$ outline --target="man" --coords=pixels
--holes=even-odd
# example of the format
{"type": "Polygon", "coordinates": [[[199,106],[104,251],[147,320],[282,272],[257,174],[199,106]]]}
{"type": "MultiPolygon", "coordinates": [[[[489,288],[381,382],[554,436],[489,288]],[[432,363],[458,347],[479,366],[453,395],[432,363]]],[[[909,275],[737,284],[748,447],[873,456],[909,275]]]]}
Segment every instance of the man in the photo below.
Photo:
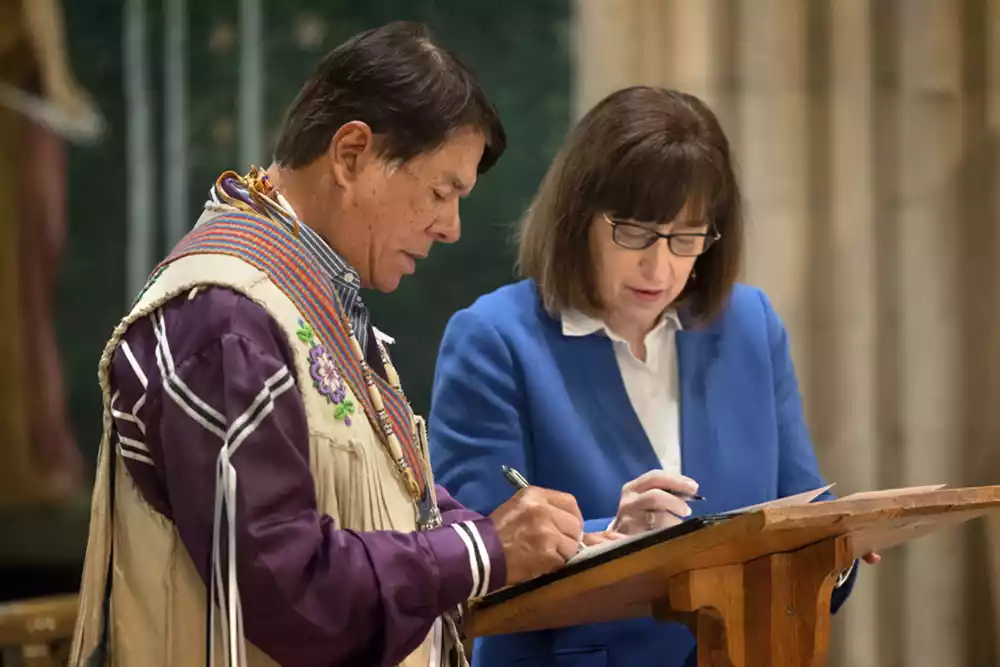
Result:
{"type": "Polygon", "coordinates": [[[393,24],[353,37],[321,61],[288,112],[270,170],[220,176],[197,225],[157,269],[109,343],[100,366],[105,415],[78,625],[70,664],[107,661],[119,665],[192,665],[223,660],[234,665],[463,665],[460,637],[461,607],[467,600],[558,567],[576,551],[583,521],[572,496],[535,488],[521,491],[487,519],[463,508],[431,478],[424,425],[409,409],[382,339],[359,296],[359,286],[391,292],[435,243],[459,240],[459,202],[502,154],[506,138],[496,112],[471,74],[417,25],[393,24]]]}

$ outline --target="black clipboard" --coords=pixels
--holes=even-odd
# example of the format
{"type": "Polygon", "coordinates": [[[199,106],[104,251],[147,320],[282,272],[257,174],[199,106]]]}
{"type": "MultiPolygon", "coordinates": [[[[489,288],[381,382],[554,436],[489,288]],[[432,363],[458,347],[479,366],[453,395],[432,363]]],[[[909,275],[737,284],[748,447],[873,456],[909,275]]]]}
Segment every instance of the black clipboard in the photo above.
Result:
{"type": "Polygon", "coordinates": [[[503,603],[557,581],[612,561],[624,556],[685,535],[733,518],[738,515],[728,514],[717,514],[687,519],[678,525],[662,530],[651,532],[617,548],[610,549],[585,560],[570,564],[548,574],[499,590],[480,599],[475,605],[475,609],[486,609],[503,603]]]}

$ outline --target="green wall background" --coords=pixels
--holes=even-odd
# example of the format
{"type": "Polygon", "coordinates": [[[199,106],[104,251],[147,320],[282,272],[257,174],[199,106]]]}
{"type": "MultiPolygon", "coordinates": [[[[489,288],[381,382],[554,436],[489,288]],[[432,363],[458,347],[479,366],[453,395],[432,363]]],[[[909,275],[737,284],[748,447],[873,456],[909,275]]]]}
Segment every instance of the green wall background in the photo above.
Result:
{"type": "MultiPolygon", "coordinates": [[[[500,110],[509,138],[509,151],[463,206],[463,238],[456,246],[440,246],[393,295],[368,294],[376,325],[397,340],[392,352],[415,410],[426,415],[438,343],[449,316],[482,294],[513,280],[512,225],[524,209],[568,128],[570,113],[569,0],[508,0],[502,3],[453,0],[297,0],[293,2],[264,1],[266,121],[272,132],[313,64],[327,50],[354,33],[396,19],[425,21],[438,39],[456,51],[477,74],[500,110]]],[[[69,248],[61,269],[58,322],[71,415],[81,447],[92,461],[100,434],[100,398],[96,379],[98,358],[108,336],[125,311],[126,115],[122,76],[123,3],[119,0],[64,2],[74,64],[78,77],[95,97],[111,128],[105,142],[94,149],[73,148],[69,157],[69,248]]],[[[238,161],[239,14],[237,0],[188,0],[189,103],[188,125],[190,214],[192,224],[215,177],[225,169],[246,170],[238,161]]],[[[162,80],[162,0],[148,2],[149,54],[158,168],[162,165],[163,107],[162,80]]],[[[163,202],[160,198],[150,216],[160,230],[163,202]]],[[[167,250],[161,240],[158,257],[167,250]]]]}

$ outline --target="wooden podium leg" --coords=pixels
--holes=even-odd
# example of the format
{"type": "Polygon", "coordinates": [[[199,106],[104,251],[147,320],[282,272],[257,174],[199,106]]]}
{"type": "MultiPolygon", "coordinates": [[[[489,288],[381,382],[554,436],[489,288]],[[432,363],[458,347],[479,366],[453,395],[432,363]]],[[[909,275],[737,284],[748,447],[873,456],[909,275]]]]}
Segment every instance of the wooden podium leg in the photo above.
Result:
{"type": "Polygon", "coordinates": [[[740,565],[690,571],[672,578],[668,586],[668,596],[652,610],[657,620],[685,621],[698,640],[698,667],[820,667],[826,665],[830,622],[830,601],[837,574],[852,564],[852,551],[846,538],[837,538],[814,544],[794,552],[771,555],[740,565]]]}
{"type": "Polygon", "coordinates": [[[653,615],[658,621],[682,621],[690,628],[698,643],[698,667],[745,667],[744,652],[744,606],[743,566],[738,565],[697,570],[681,574],[670,580],[668,599],[664,600],[662,605],[654,605],[653,615]]]}

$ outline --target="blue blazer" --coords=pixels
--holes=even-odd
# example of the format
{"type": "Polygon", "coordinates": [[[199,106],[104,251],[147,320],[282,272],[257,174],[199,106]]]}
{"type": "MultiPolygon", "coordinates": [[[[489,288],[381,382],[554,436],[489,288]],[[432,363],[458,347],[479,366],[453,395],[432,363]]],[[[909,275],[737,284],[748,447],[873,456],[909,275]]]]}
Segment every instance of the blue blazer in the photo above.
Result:
{"type": "MultiPolygon", "coordinates": [[[[520,470],[532,484],[565,491],[576,497],[589,531],[605,529],[617,510],[622,485],[660,464],[628,399],[610,340],[601,334],[571,338],[562,334],[561,322],[544,311],[534,282],[524,281],[485,295],[450,319],[439,351],[429,423],[430,452],[437,480],[468,508],[487,515],[513,494],[500,469],[504,463],[520,470]]],[[[696,330],[681,312],[685,330],[677,333],[682,465],[683,473],[697,481],[706,500],[692,504],[695,515],[722,511],[778,498],[824,485],[807,429],[785,329],[764,294],[753,287],[737,285],[724,312],[711,324],[696,330]]],[[[685,626],[641,619],[481,639],[475,643],[474,667],[520,666],[625,667],[652,664],[670,667],[695,664],[694,639],[685,626]]],[[[846,598],[855,577],[834,593],[834,610],[846,598]]]]}

